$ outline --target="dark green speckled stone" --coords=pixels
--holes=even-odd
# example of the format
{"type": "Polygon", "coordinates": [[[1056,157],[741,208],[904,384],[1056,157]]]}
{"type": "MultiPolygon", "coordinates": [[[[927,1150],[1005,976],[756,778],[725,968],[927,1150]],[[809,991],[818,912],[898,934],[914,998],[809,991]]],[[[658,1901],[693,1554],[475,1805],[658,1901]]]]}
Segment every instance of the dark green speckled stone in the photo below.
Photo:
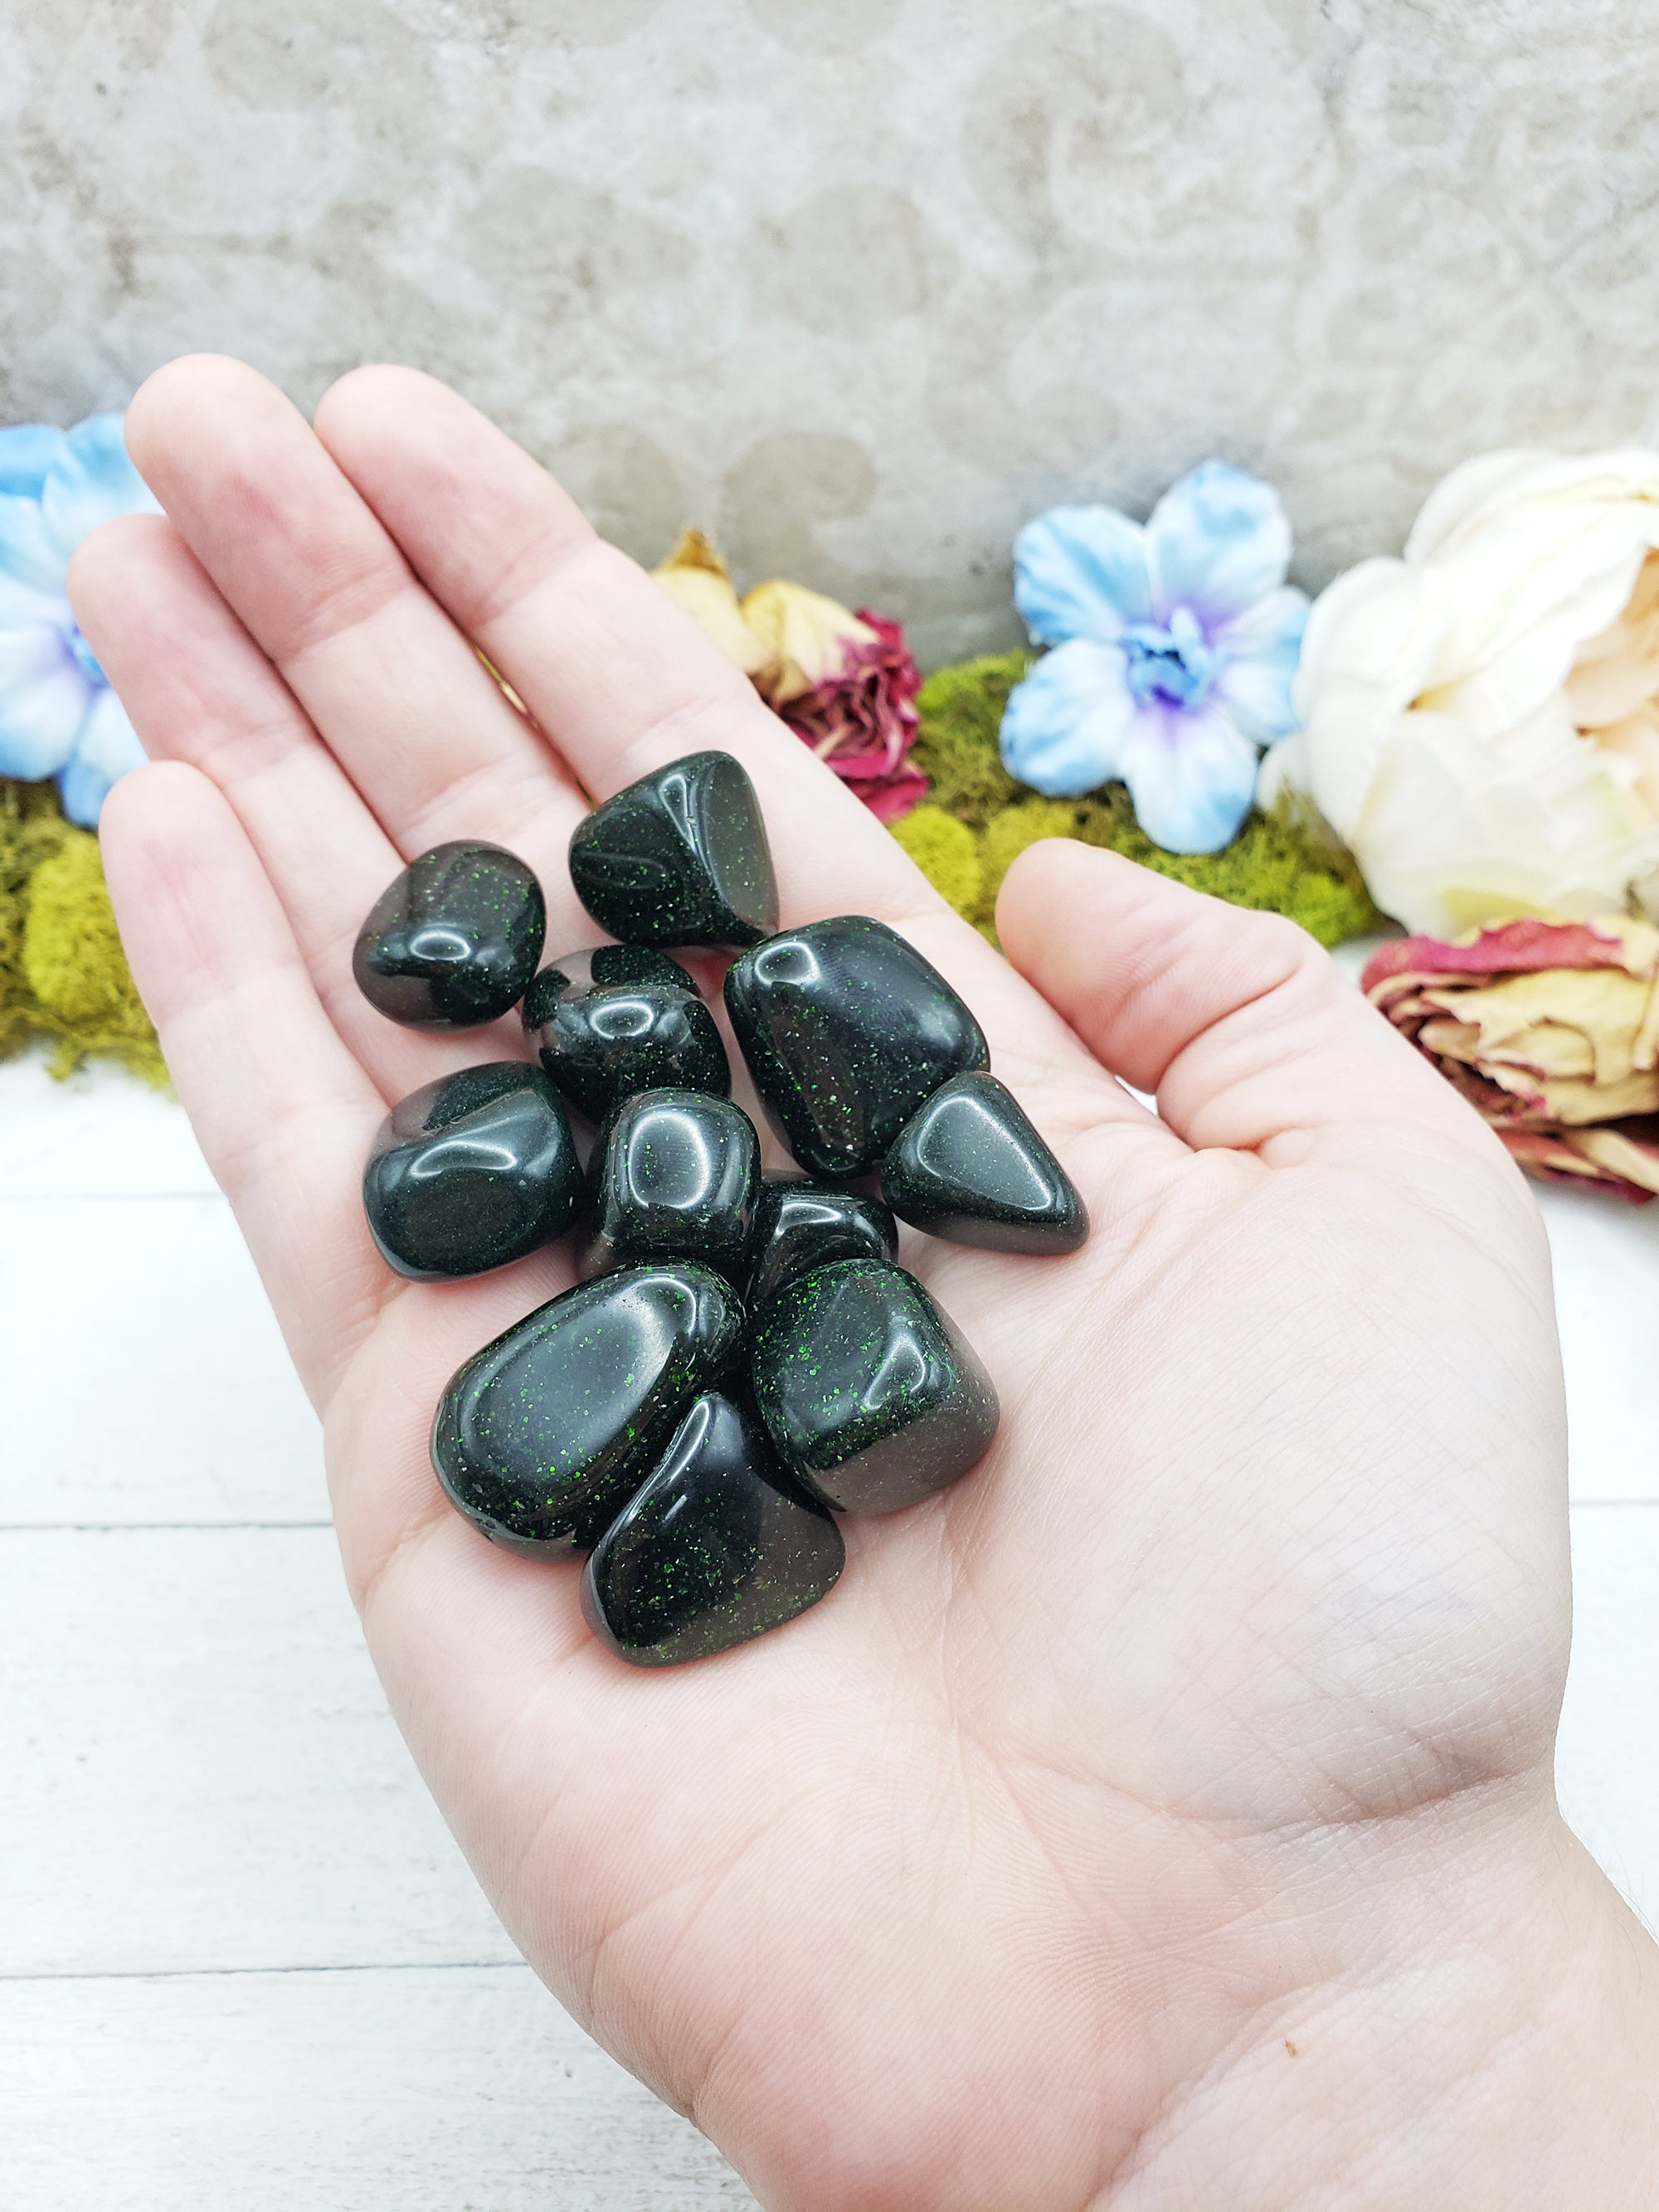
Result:
{"type": "Polygon", "coordinates": [[[364,1175],[363,1198],[368,1225],[383,1257],[396,1272],[416,1279],[448,1279],[482,1273],[518,1261],[562,1234],[575,1218],[584,1194],[583,1176],[562,1099],[544,1073],[521,1061],[488,1063],[432,1081],[401,1102],[381,1125],[364,1175]]]}
{"type": "Polygon", "coordinates": [[[725,1097],[732,1088],[728,1057],[712,1015],[687,972],[658,949],[637,945],[606,945],[562,956],[540,970],[522,1003],[522,1021],[544,1069],[582,1113],[599,1123],[631,1096],[641,1091],[669,1085],[725,1097]]]}
{"type": "Polygon", "coordinates": [[[642,1092],[621,1106],[605,1130],[591,1166],[590,1239],[580,1257],[579,1272],[586,1279],[630,1263],[676,1256],[697,1260],[742,1279],[751,1249],[761,1176],[759,1139],[749,1117],[731,1101],[678,1088],[642,1092]]]}
{"type": "Polygon", "coordinates": [[[896,1266],[877,1260],[849,1259],[810,1271],[785,1285],[756,1317],[751,1354],[753,1382],[760,1412],[785,1462],[823,1501],[839,1510],[878,1513],[898,1510],[949,1486],[970,1469],[989,1446],[1000,1419],[996,1391],[977,1356],[917,1280],[896,1266]]]}
{"type": "Polygon", "coordinates": [[[365,996],[385,1015],[407,1026],[432,1031],[480,1026],[500,1018],[518,1002],[534,975],[544,942],[546,906],[539,883],[526,863],[502,848],[481,842],[443,844],[421,855],[399,874],[372,908],[356,943],[353,975],[365,996]]]}
{"type": "Polygon", "coordinates": [[[1009,1253],[1048,1255],[1073,1252],[1087,1240],[1089,1224],[1085,1201],[1007,1087],[985,1072],[972,1072],[955,1078],[933,1094],[901,1132],[882,1166],[882,1194],[901,1218],[933,1235],[968,1245],[1009,1253]]]}
{"type": "Polygon", "coordinates": [[[589,813],[573,835],[568,853],[571,878],[579,899],[602,927],[623,943],[654,945],[744,946],[753,944],[778,927],[777,890],[758,800],[746,771],[731,754],[708,750],[680,759],[629,786],[589,813]]]}
{"type": "Polygon", "coordinates": [[[733,962],[724,985],[726,1006],[761,1101],[796,1159],[809,1173],[831,1179],[852,1178],[874,1166],[928,1096],[953,1075],[988,1064],[986,1039],[969,1008],[932,963],[896,932],[867,916],[840,916],[771,937],[733,962]]]}
{"type": "Polygon", "coordinates": [[[752,1313],[787,1281],[811,1267],[849,1256],[893,1260],[897,1249],[897,1228],[891,1210],[883,1200],[794,1176],[779,1176],[765,1179],[757,1209],[755,1256],[744,1297],[752,1313]]]}
{"type": "Polygon", "coordinates": [[[600,1540],[584,1573],[580,1598],[589,1626],[616,1655],[637,1666],[659,1667],[708,1657],[788,1621],[822,1599],[835,1584],[846,1559],[842,1537],[832,1517],[789,1476],[757,1418],[727,1396],[710,1392],[692,1406],[654,1473],[600,1540]]]}
{"type": "Polygon", "coordinates": [[[703,1266],[685,1262],[631,1268],[565,1292],[507,1330],[458,1370],[439,1402],[431,1439],[432,1463],[450,1499],[487,1536],[507,1549],[529,1556],[565,1558],[589,1549],[654,1468],[691,1402],[724,1375],[741,1347],[743,1310],[728,1284],[703,1266]]]}

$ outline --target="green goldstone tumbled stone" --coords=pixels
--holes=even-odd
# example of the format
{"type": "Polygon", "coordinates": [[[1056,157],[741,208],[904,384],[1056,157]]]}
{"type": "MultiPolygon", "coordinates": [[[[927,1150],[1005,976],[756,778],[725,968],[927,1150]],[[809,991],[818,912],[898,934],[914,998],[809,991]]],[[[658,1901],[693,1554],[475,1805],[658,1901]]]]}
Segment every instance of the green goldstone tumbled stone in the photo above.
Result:
{"type": "Polygon", "coordinates": [[[724,983],[726,1007],[762,1103],[797,1161],[811,1174],[841,1180],[873,1168],[927,1097],[951,1076],[988,1065],[987,1040],[966,1004],[928,960],[897,933],[869,917],[848,915],[771,937],[735,960],[724,983]]]}
{"type": "Polygon", "coordinates": [[[566,1292],[506,1331],[459,1369],[442,1395],[434,1424],[430,1453],[440,1481],[455,1505],[492,1540],[522,1555],[556,1558],[586,1551],[652,1472],[690,1403],[726,1373],[741,1346],[742,1308],[729,1285],[708,1268],[690,1261],[630,1268],[566,1292]]]}
{"type": "Polygon", "coordinates": [[[893,1260],[897,1248],[897,1228],[891,1210],[883,1200],[791,1176],[776,1176],[765,1179],[757,1209],[754,1259],[744,1302],[753,1313],[785,1282],[811,1267],[850,1256],[893,1260]]]}
{"type": "Polygon", "coordinates": [[[750,945],[777,927],[777,890],[758,800],[747,773],[732,755],[708,750],[684,757],[640,780],[593,810],[573,833],[568,854],[572,883],[585,908],[613,937],[637,945],[750,945]]]}
{"type": "Polygon", "coordinates": [[[526,993],[522,1021],[545,1071],[583,1114],[599,1123],[637,1091],[669,1085],[726,1097],[731,1089],[729,1061],[714,1018],[689,974],[660,950],[638,945],[604,945],[566,955],[544,967],[526,993]]]}
{"type": "Polygon", "coordinates": [[[591,1167],[590,1237],[578,1264],[583,1277],[598,1276],[618,1266],[672,1256],[698,1260],[742,1279],[753,1242],[756,1204],[762,1186],[758,1135],[745,1113],[729,1100],[667,1087],[641,1093],[620,1107],[605,1132],[591,1167]]]}
{"type": "Polygon", "coordinates": [[[844,1541],[832,1517],[787,1474],[759,1419],[728,1396],[710,1392],[693,1405],[652,1476],[599,1540],[584,1573],[581,1597],[588,1625],[615,1654],[637,1666],[659,1667],[708,1657],[779,1626],[817,1603],[834,1586],[845,1560],[844,1541]]]}
{"type": "Polygon", "coordinates": [[[431,1030],[462,1030],[494,1021],[516,1004],[534,975],[545,933],[545,904],[540,884],[527,864],[501,847],[479,842],[457,842],[432,848],[410,863],[391,884],[368,915],[355,946],[352,968],[359,988],[380,1012],[409,1027],[431,1030]]]}
{"type": "Polygon", "coordinates": [[[1010,1253],[1047,1255],[1070,1253],[1085,1243],[1090,1227],[1084,1200],[1006,1086],[985,1072],[972,1072],[955,1078],[932,1095],[901,1132],[882,1164],[882,1195],[901,1218],[933,1235],[968,1245],[1010,1253]]]}
{"type": "Polygon", "coordinates": [[[438,1079],[400,1102],[382,1124],[364,1175],[363,1198],[368,1225],[382,1255],[398,1273],[416,1279],[449,1279],[484,1272],[520,1259],[562,1234],[574,1218],[584,1194],[583,1176],[562,1098],[545,1074],[521,1061],[488,1063],[438,1079]]]}
{"type": "Polygon", "coordinates": [[[995,1434],[1000,1413],[995,1389],[976,1354],[917,1280],[899,1267],[878,1260],[848,1259],[811,1270],[783,1285],[756,1317],[751,1352],[753,1383],[761,1414],[785,1462],[823,1502],[840,1510],[878,1513],[900,1509],[951,1485],[976,1463],[995,1434]]]}

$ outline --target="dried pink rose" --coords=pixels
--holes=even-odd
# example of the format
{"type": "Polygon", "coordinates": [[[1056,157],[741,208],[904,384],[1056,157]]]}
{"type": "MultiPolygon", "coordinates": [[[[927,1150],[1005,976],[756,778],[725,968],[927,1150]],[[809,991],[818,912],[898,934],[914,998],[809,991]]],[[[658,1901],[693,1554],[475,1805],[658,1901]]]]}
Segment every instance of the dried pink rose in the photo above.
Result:
{"type": "Polygon", "coordinates": [[[782,580],[760,584],[738,600],[724,562],[701,532],[687,532],[668,561],[654,572],[658,580],[749,675],[763,698],[882,820],[890,822],[908,814],[927,792],[927,781],[908,758],[920,721],[915,702],[922,680],[898,624],[862,610],[854,613],[826,596],[782,580]]]}
{"type": "Polygon", "coordinates": [[[907,815],[927,793],[927,779],[908,757],[920,723],[915,701],[922,680],[898,624],[860,609],[855,618],[876,635],[870,641],[850,636],[841,641],[841,668],[778,708],[784,720],[848,785],[880,819],[888,823],[907,815]]]}
{"type": "Polygon", "coordinates": [[[1584,922],[1516,919],[1449,942],[1422,935],[1385,945],[1368,962],[1361,983],[1370,997],[1481,1113],[1524,1169],[1542,1179],[1598,1183],[1637,1203],[1659,1194],[1659,929],[1621,915],[1584,922]]]}

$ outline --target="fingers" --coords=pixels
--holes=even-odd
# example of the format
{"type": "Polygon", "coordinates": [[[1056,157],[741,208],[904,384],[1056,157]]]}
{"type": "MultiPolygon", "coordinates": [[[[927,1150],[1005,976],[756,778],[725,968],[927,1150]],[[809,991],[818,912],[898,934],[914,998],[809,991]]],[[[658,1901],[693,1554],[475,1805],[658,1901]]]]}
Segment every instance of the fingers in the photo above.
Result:
{"type": "Polygon", "coordinates": [[[127,775],[109,795],[100,826],[106,874],[132,970],[211,1170],[233,1204],[308,1391],[322,1403],[390,1286],[362,1220],[359,1191],[362,1163],[384,1104],[342,1042],[319,1004],[283,913],[230,805],[207,777],[185,766],[157,763],[127,775]]]}
{"type": "Polygon", "coordinates": [[[215,356],[193,356],[171,364],[149,380],[131,403],[125,422],[130,450],[176,527],[249,635],[280,672],[393,843],[406,858],[447,838],[502,835],[542,873],[562,854],[584,803],[548,747],[502,696],[468,643],[416,580],[392,538],[289,400],[250,368],[215,356]]]}
{"type": "Polygon", "coordinates": [[[1008,872],[997,907],[997,927],[1008,957],[1044,994],[1105,1066],[1137,1089],[1156,1094],[1161,1116],[1192,1146],[1261,1150],[1269,1160],[1296,1156],[1295,1133],[1385,1115],[1428,1121],[1481,1138],[1480,1122],[1362,998],[1306,933],[1282,916],[1245,912],[1197,893],[1118,856],[1066,839],[1031,846],[1008,872]]]}
{"type": "Polygon", "coordinates": [[[760,790],[792,920],[853,909],[894,920],[941,911],[942,903],[856,798],[764,708],[746,678],[640,568],[598,538],[571,500],[536,462],[456,393],[412,370],[378,367],[353,373],[331,389],[317,412],[318,435],[386,524],[418,575],[513,684],[587,791],[601,799],[665,762],[702,747],[719,746],[741,757],[760,790]]]}
{"type": "Polygon", "coordinates": [[[641,568],[597,537],[573,502],[538,465],[459,396],[416,371],[380,367],[353,373],[331,389],[318,410],[318,434],[380,518],[422,581],[514,685],[585,787],[599,799],[685,752],[715,745],[741,758],[758,788],[776,861],[785,924],[852,910],[871,914],[902,929],[963,992],[989,1036],[1000,1069],[1030,1102],[1069,1080],[1085,1095],[1061,1105],[1058,1119],[1073,1127],[1139,1118],[1115,1086],[1101,1085],[1074,1040],[972,928],[946,905],[866,807],[761,703],[748,680],[641,568]]]}
{"type": "Polygon", "coordinates": [[[280,899],[317,991],[337,1030],[386,1097],[400,1096],[434,1075],[478,1056],[476,1042],[418,1040],[387,1022],[364,1001],[351,975],[351,950],[364,913],[401,866],[401,858],[294,698],[167,520],[136,514],[108,523],[82,544],[71,568],[71,592],[79,621],[152,757],[185,762],[207,774],[228,799],[280,899]]]}

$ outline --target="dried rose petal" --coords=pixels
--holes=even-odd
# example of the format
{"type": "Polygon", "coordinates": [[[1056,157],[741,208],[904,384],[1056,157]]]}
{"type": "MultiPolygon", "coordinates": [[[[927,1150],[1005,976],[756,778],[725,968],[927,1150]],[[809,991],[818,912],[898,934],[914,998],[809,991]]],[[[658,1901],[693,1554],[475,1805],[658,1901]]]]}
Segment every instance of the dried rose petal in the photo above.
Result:
{"type": "Polygon", "coordinates": [[[855,619],[875,635],[868,640],[851,636],[842,642],[840,669],[780,708],[787,722],[884,822],[908,814],[927,793],[927,781],[908,758],[920,721],[915,702],[922,681],[898,624],[860,609],[855,619]]]}
{"type": "Polygon", "coordinates": [[[1368,963],[1361,982],[1371,1000],[1484,1116],[1526,1171],[1545,1179],[1595,1183],[1638,1203],[1659,1194],[1659,930],[1621,915],[1583,923],[1518,919],[1451,943],[1420,935],[1383,945],[1368,963]]]}

